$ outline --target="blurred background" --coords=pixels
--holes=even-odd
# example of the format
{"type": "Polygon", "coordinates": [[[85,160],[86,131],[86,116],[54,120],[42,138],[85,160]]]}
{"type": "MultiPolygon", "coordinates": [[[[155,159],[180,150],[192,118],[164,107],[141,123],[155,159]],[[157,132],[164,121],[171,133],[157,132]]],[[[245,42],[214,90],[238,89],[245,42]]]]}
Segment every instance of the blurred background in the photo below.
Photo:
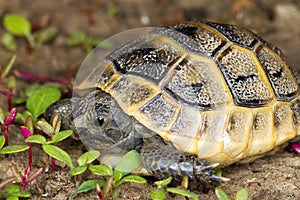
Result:
{"type": "MultiPolygon", "coordinates": [[[[33,31],[53,26],[59,31],[51,41],[41,46],[34,55],[26,53],[26,49],[21,46],[25,45],[24,41],[16,40],[19,45],[17,49],[18,54],[17,63],[22,67],[36,71],[41,74],[52,76],[61,75],[55,71],[78,66],[86,55],[85,49],[80,45],[76,48],[66,44],[72,32],[81,32],[94,39],[102,40],[125,30],[141,27],[166,25],[186,21],[197,21],[206,20],[225,23],[230,23],[240,25],[252,30],[257,33],[270,42],[282,49],[293,65],[300,68],[300,58],[299,54],[300,46],[300,0],[232,0],[191,0],[187,1],[175,0],[149,0],[145,1],[135,0],[124,0],[120,1],[112,0],[89,0],[83,1],[75,0],[53,0],[49,1],[31,0],[12,0],[8,1],[0,0],[0,17],[7,13],[14,13],[19,14],[29,19],[33,26],[33,31]]],[[[0,50],[1,57],[0,64],[6,63],[5,58],[9,56],[10,52],[1,47],[0,50]]],[[[0,29],[0,37],[5,33],[3,26],[0,29]]]]}
{"type": "MultiPolygon", "coordinates": [[[[187,21],[196,21],[207,20],[216,22],[236,24],[250,29],[281,49],[292,64],[300,71],[300,0],[294,0],[157,0],[100,0],[53,0],[49,1],[33,0],[0,0],[0,37],[1,41],[0,48],[0,65],[5,66],[9,58],[16,52],[17,57],[13,69],[23,70],[43,77],[66,79],[70,71],[75,75],[76,71],[91,49],[100,42],[123,31],[136,28],[167,25],[187,21]],[[3,21],[4,16],[10,13],[17,14],[29,20],[32,28],[31,33],[35,39],[34,48],[24,36],[12,37],[14,48],[7,47],[3,41],[7,34],[3,21]]],[[[248,188],[251,199],[300,199],[299,167],[300,163],[299,158],[287,151],[246,165],[235,165],[223,170],[223,175],[231,178],[231,182],[225,185],[225,189],[231,194],[243,187],[248,188]]],[[[29,189],[34,195],[32,199],[40,199],[41,194],[47,194],[44,199],[67,199],[70,192],[74,191],[78,182],[71,179],[65,166],[58,176],[51,174],[47,178],[43,177],[29,189]]],[[[155,188],[152,183],[144,186],[131,185],[121,188],[122,199],[149,199],[149,192],[155,188]]],[[[82,154],[83,148],[79,142],[70,141],[67,145],[62,143],[63,147],[75,158],[82,154]]],[[[33,83],[22,79],[17,79],[17,88],[16,95],[33,83]]],[[[2,175],[7,173],[10,161],[6,159],[0,159],[0,180],[2,175]]],[[[212,189],[208,194],[199,194],[202,199],[217,199],[212,189]]],[[[95,193],[81,195],[80,199],[95,198],[95,193]]],[[[11,157],[15,162],[20,163],[24,162],[23,157],[11,157]]],[[[5,106],[6,98],[0,94],[0,105],[5,106]]],[[[46,164],[38,164],[42,167],[46,164]]],[[[37,155],[38,163],[40,160],[37,155]]]]}

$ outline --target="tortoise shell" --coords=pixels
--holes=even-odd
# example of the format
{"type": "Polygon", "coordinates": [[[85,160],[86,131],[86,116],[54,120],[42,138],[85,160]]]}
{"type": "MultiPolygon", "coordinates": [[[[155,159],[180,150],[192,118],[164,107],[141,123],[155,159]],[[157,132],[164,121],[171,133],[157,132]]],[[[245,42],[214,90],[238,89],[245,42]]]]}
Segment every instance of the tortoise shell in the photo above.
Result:
{"type": "Polygon", "coordinates": [[[214,163],[219,163],[224,166],[245,158],[260,155],[293,138],[299,133],[300,112],[299,105],[299,79],[297,73],[288,63],[279,49],[268,43],[252,32],[238,26],[208,22],[199,23],[185,23],[158,28],[128,43],[110,54],[97,65],[86,79],[77,87],[81,89],[96,87],[110,94],[127,114],[132,116],[145,126],[161,136],[164,140],[169,141],[179,150],[197,155],[214,163]]]}

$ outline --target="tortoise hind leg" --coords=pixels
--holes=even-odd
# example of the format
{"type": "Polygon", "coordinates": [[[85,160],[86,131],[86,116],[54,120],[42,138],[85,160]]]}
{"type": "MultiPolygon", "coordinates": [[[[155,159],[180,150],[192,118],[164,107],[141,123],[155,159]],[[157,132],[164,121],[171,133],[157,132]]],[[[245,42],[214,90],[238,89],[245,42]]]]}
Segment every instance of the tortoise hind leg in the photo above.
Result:
{"type": "Polygon", "coordinates": [[[168,143],[167,144],[159,138],[154,137],[145,139],[144,144],[141,150],[141,154],[144,165],[145,168],[158,179],[162,179],[167,178],[171,176],[177,181],[181,181],[185,175],[187,176],[191,182],[195,182],[200,183],[204,185],[214,185],[216,186],[221,184],[221,181],[228,181],[229,179],[217,176],[213,168],[219,165],[217,164],[211,164],[207,161],[203,159],[199,159],[196,155],[189,154],[178,150],[172,145],[168,143]]]}

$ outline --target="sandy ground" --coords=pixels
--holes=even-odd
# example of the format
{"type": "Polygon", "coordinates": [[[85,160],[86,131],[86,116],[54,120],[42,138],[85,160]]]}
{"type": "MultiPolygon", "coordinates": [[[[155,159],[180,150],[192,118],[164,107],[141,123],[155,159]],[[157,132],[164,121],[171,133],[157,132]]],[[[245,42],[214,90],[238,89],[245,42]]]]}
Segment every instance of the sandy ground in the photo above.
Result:
{"type": "MultiPolygon", "coordinates": [[[[59,0],[44,1],[36,0],[0,0],[0,17],[7,13],[16,13],[25,16],[34,24],[38,24],[46,16],[51,16],[51,24],[59,28],[59,33],[54,40],[41,46],[38,50],[28,54],[25,40],[21,38],[17,39],[18,48],[17,53],[18,57],[14,69],[22,69],[45,77],[66,78],[66,72],[69,68],[76,70],[87,55],[83,47],[71,47],[66,45],[66,39],[71,30],[79,30],[85,32],[89,37],[104,39],[123,31],[140,27],[165,25],[185,21],[191,21],[206,20],[237,24],[249,28],[280,48],[296,68],[300,69],[300,0],[270,0],[266,1],[244,0],[192,0],[188,1],[170,0],[159,1],[155,0],[144,1],[134,0],[112,1],[108,0],[100,1],[89,0],[85,1],[59,0]],[[111,17],[109,13],[115,9],[117,13],[111,17]]],[[[249,164],[239,165],[233,165],[223,170],[223,175],[232,179],[226,184],[222,188],[232,195],[242,187],[247,188],[250,194],[250,199],[260,200],[265,199],[300,199],[300,162],[299,155],[283,150],[276,154],[263,158],[249,164]]],[[[31,199],[66,199],[81,181],[69,176],[67,166],[61,165],[56,173],[47,172],[40,177],[27,188],[33,195],[31,199]]],[[[120,199],[150,199],[150,190],[155,189],[151,178],[146,185],[128,184],[120,187],[120,199]]],[[[0,179],[2,180],[13,175],[8,165],[15,162],[22,171],[26,166],[26,154],[21,153],[8,157],[0,156],[0,179]]],[[[70,153],[74,160],[84,151],[84,147],[78,142],[70,139],[59,145],[70,153]]],[[[34,148],[34,169],[45,167],[50,163],[39,148],[34,148]]],[[[4,65],[11,54],[0,45],[0,65],[4,65]]],[[[193,191],[199,194],[200,199],[217,199],[212,189],[205,195],[199,191],[193,191]]],[[[75,199],[97,199],[94,191],[77,196],[75,199]]],[[[27,87],[33,82],[18,79],[18,91],[27,87]]],[[[15,133],[13,139],[17,143],[22,140],[17,128],[11,130],[15,133]]],[[[0,95],[1,105],[5,108],[5,98],[0,95]]],[[[0,26],[0,37],[5,33],[4,29],[0,26]]],[[[86,174],[81,178],[88,179],[90,175],[86,174]]],[[[171,199],[185,199],[177,196],[171,199]]]]}

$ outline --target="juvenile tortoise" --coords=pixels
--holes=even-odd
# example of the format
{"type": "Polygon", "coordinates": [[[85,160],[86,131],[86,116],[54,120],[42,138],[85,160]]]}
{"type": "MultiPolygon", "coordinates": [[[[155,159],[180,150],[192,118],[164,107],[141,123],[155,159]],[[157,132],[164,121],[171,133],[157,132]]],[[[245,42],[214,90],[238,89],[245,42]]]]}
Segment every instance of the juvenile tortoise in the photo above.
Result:
{"type": "Polygon", "coordinates": [[[249,160],[260,156],[299,135],[300,114],[299,91],[299,77],[296,71],[287,61],[281,51],[249,30],[233,25],[208,22],[184,23],[158,28],[137,38],[111,53],[98,63],[84,81],[77,86],[80,90],[93,89],[87,95],[69,100],[63,100],[53,105],[48,111],[48,115],[54,112],[62,113],[65,124],[76,129],[78,135],[89,149],[99,149],[102,153],[121,154],[132,149],[140,150],[145,169],[159,179],[171,176],[178,180],[187,175],[191,181],[216,184],[225,179],[214,174],[213,168],[219,165],[223,167],[242,160],[249,160]]]}

